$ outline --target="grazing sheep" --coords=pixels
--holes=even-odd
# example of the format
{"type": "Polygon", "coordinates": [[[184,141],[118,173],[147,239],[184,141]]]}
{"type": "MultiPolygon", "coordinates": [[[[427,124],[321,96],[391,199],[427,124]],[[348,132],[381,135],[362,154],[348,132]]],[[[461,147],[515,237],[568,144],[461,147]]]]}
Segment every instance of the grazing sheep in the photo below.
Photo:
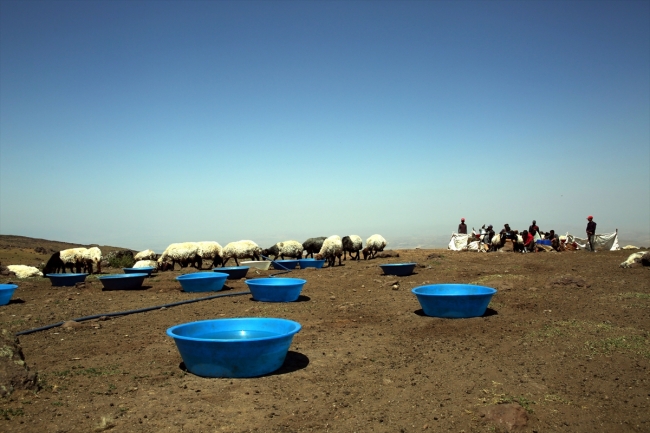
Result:
{"type": "Polygon", "coordinates": [[[89,274],[93,274],[93,264],[96,264],[97,273],[101,273],[101,267],[102,255],[101,250],[97,247],[92,247],[87,249],[83,248],[82,255],[83,264],[85,269],[89,274]]]}
{"type": "Polygon", "coordinates": [[[365,260],[375,258],[377,253],[383,251],[388,242],[379,234],[374,234],[368,238],[366,242],[366,247],[362,251],[365,260]]]}
{"type": "Polygon", "coordinates": [[[8,271],[15,273],[17,278],[25,278],[37,276],[43,277],[43,273],[36,268],[37,267],[22,265],[11,265],[7,266],[8,271]]]}
{"type": "Polygon", "coordinates": [[[632,267],[635,263],[640,263],[644,266],[650,266],[650,252],[637,252],[630,255],[627,260],[621,263],[620,267],[624,268],[628,268],[632,267]]]}
{"type": "Polygon", "coordinates": [[[347,252],[351,253],[350,254],[351,260],[360,260],[360,252],[363,247],[362,238],[356,235],[350,235],[342,238],[343,252],[343,260],[347,260],[347,252]],[[356,257],[352,254],[356,253],[356,257]]]}
{"type": "Polygon", "coordinates": [[[149,249],[143,251],[141,251],[137,253],[134,257],[134,260],[138,261],[145,260],[156,260],[157,256],[157,255],[153,250],[149,249]]]}
{"type": "Polygon", "coordinates": [[[339,260],[339,266],[341,265],[341,261],[343,246],[340,236],[336,235],[333,235],[324,240],[320,252],[314,257],[318,260],[326,259],[329,267],[335,266],[335,259],[338,258],[339,260]]]}
{"type": "Polygon", "coordinates": [[[284,260],[285,256],[288,257],[298,259],[302,258],[304,248],[302,244],[294,240],[287,240],[289,241],[280,242],[276,244],[269,248],[262,250],[261,254],[264,256],[269,257],[273,254],[275,260],[279,257],[284,260]]]}
{"type": "Polygon", "coordinates": [[[225,267],[230,258],[234,258],[237,266],[239,266],[238,259],[245,258],[250,258],[254,260],[260,260],[259,254],[263,251],[261,249],[255,242],[248,240],[240,240],[242,241],[232,242],[226,245],[223,249],[223,266],[225,267]]]}
{"type": "Polygon", "coordinates": [[[152,267],[154,268],[154,272],[158,270],[158,262],[155,260],[141,260],[136,262],[133,266],[133,268],[145,268],[152,267]]]}
{"type": "MultiPolygon", "coordinates": [[[[60,257],[65,267],[71,266],[70,267],[74,266],[76,273],[81,273],[85,263],[85,252],[86,248],[72,248],[60,251],[60,257]]],[[[65,268],[64,271],[65,274],[65,268]]]]}
{"type": "Polygon", "coordinates": [[[304,249],[305,253],[305,257],[310,256],[310,254],[312,259],[315,254],[319,252],[326,237],[317,237],[313,238],[308,238],[302,245],[304,249]]]}
{"type": "MultiPolygon", "coordinates": [[[[223,250],[222,246],[218,243],[213,241],[202,241],[197,243],[199,246],[199,253],[198,253],[202,260],[212,260],[212,267],[215,267],[223,263],[223,250]]],[[[199,269],[203,267],[200,265],[199,269]]]]}
{"type": "Polygon", "coordinates": [[[202,266],[202,260],[199,252],[200,248],[198,243],[194,242],[186,242],[182,243],[174,243],[169,245],[157,260],[160,269],[166,269],[170,266],[164,263],[171,261],[170,269],[173,270],[176,263],[177,263],[183,268],[189,265],[195,266],[196,263],[200,269],[202,266]]]}
{"type": "MultiPolygon", "coordinates": [[[[65,273],[65,266],[66,266],[60,256],[61,252],[55,252],[50,258],[47,262],[43,270],[44,275],[55,273],[65,273]]],[[[66,264],[70,268],[70,272],[72,273],[74,264],[66,264]]]]}

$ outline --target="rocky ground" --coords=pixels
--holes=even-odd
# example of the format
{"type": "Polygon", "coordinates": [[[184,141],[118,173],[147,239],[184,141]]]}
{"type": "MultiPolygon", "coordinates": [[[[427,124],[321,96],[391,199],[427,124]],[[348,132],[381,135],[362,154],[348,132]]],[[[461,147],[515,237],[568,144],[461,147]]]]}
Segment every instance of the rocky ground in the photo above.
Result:
{"type": "MultiPolygon", "coordinates": [[[[13,349],[10,362],[22,368],[11,374],[25,385],[0,399],[0,432],[85,432],[109,430],[119,432],[308,432],[404,432],[445,431],[462,432],[507,431],[539,432],[650,431],[650,269],[639,266],[627,270],[618,267],[631,251],[518,254],[510,252],[484,254],[438,250],[400,250],[400,257],[356,262],[348,260],[331,269],[297,270],[289,275],[307,280],[300,303],[257,303],[248,295],[239,295],[113,318],[74,323],[19,337],[27,373],[13,349]],[[284,317],[303,324],[280,371],[254,379],[205,379],[186,372],[174,343],[164,332],[171,326],[191,321],[226,317],[284,317]],[[425,316],[411,290],[415,286],[447,282],[481,284],[499,289],[484,317],[469,319],[442,319],[425,316]],[[403,277],[382,276],[379,263],[418,262],[414,275],[403,277]]],[[[0,328],[6,329],[4,347],[9,347],[13,333],[79,317],[158,305],[205,295],[181,292],[175,277],[189,269],[156,274],[138,291],[104,291],[94,275],[82,287],[54,288],[46,278],[21,280],[11,304],[0,307],[0,328]]],[[[223,293],[245,292],[248,288],[243,280],[229,282],[223,293]]],[[[0,252],[3,264],[16,247],[29,256],[29,246],[5,246],[0,252]]],[[[255,278],[275,272],[250,270],[248,277],[255,278]]]]}

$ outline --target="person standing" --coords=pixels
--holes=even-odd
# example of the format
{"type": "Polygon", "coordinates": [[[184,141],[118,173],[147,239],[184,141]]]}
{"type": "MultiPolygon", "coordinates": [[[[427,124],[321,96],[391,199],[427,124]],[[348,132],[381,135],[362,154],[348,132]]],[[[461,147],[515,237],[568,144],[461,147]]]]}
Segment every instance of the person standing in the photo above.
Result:
{"type": "Polygon", "coordinates": [[[588,223],[586,228],[586,232],[588,239],[589,245],[592,252],[596,252],[593,245],[596,228],[597,225],[595,221],[593,221],[593,215],[592,217],[591,215],[587,217],[588,223]]]}
{"type": "Polygon", "coordinates": [[[531,226],[529,226],[528,232],[533,236],[535,236],[537,234],[539,234],[539,228],[536,224],[536,220],[533,220],[531,226]]]}
{"type": "Polygon", "coordinates": [[[461,222],[458,227],[458,233],[461,234],[467,234],[467,227],[465,223],[465,218],[461,218],[461,222]]]}

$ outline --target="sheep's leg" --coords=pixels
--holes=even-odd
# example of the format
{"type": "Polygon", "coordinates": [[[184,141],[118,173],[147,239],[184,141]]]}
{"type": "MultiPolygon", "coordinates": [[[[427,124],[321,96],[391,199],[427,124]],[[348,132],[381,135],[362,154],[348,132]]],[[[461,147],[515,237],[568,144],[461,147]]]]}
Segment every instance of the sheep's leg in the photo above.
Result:
{"type": "Polygon", "coordinates": [[[224,261],[223,259],[222,262],[222,267],[225,267],[230,258],[228,258],[224,261]]]}
{"type": "Polygon", "coordinates": [[[236,256],[235,255],[234,259],[236,263],[236,266],[239,266],[238,260],[236,256]]]}

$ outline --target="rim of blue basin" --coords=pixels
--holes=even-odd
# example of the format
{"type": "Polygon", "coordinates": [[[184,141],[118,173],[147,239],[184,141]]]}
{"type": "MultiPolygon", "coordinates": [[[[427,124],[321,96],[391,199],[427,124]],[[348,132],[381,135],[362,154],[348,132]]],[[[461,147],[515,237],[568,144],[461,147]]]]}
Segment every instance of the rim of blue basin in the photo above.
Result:
{"type": "Polygon", "coordinates": [[[399,263],[397,264],[382,264],[378,266],[383,270],[385,274],[390,275],[402,276],[411,274],[418,263],[399,263]]]}
{"type": "Polygon", "coordinates": [[[84,282],[86,277],[90,274],[87,273],[52,273],[44,275],[49,278],[53,286],[73,286],[79,282],[84,282]]]}
{"type": "Polygon", "coordinates": [[[130,274],[114,274],[102,276],[98,277],[99,280],[105,280],[122,279],[139,278],[148,276],[148,274],[146,273],[132,273],[130,274]]]}
{"type": "Polygon", "coordinates": [[[206,278],[211,279],[216,279],[226,277],[229,275],[223,272],[212,271],[214,272],[197,272],[180,275],[175,279],[180,281],[185,280],[202,279],[206,278]]]}
{"type": "Polygon", "coordinates": [[[245,281],[255,300],[263,302],[292,302],[298,299],[307,280],[296,278],[258,278],[256,279],[250,279],[245,281]]]}
{"type": "Polygon", "coordinates": [[[271,373],[282,367],[294,336],[301,328],[300,324],[291,320],[278,318],[225,318],[223,319],[213,319],[176,325],[167,329],[167,335],[173,339],[188,371],[201,377],[220,377],[235,378],[258,377],[271,373]]]}
{"type": "MultiPolygon", "coordinates": [[[[292,320],[280,318],[267,318],[241,317],[239,318],[233,318],[211,319],[185,323],[173,326],[167,329],[166,333],[169,337],[192,341],[205,342],[227,342],[235,344],[241,342],[270,340],[281,337],[294,334],[301,330],[301,324],[292,320]],[[272,322],[280,322],[294,326],[290,331],[280,334],[280,333],[267,336],[241,339],[223,338],[209,338],[193,337],[185,335],[175,334],[177,330],[186,327],[194,326],[202,324],[215,323],[233,324],[240,323],[249,323],[256,322],[260,324],[272,322]]],[[[258,326],[253,330],[264,330],[264,326],[258,326]]],[[[250,331],[254,329],[238,329],[236,328],[231,330],[250,331]]]]}
{"type": "Polygon", "coordinates": [[[18,285],[14,284],[0,284],[0,305],[7,305],[10,301],[15,291],[18,287],[18,285]]]}
{"type": "Polygon", "coordinates": [[[416,287],[411,290],[416,296],[424,312],[428,316],[450,318],[469,318],[482,316],[485,312],[493,296],[498,291],[490,287],[467,284],[434,284],[416,287]]]}
{"type": "Polygon", "coordinates": [[[145,273],[136,273],[132,274],[114,274],[98,277],[104,288],[110,290],[132,290],[141,287],[144,281],[149,275],[145,273]]]}
{"type": "Polygon", "coordinates": [[[219,273],[219,272],[228,274],[228,279],[237,279],[244,278],[247,274],[247,273],[250,268],[249,266],[234,266],[230,267],[221,267],[213,268],[212,271],[219,273]]]}
{"type": "Polygon", "coordinates": [[[132,268],[122,268],[122,270],[126,273],[149,273],[149,274],[156,268],[147,266],[148,267],[132,268]]]}

